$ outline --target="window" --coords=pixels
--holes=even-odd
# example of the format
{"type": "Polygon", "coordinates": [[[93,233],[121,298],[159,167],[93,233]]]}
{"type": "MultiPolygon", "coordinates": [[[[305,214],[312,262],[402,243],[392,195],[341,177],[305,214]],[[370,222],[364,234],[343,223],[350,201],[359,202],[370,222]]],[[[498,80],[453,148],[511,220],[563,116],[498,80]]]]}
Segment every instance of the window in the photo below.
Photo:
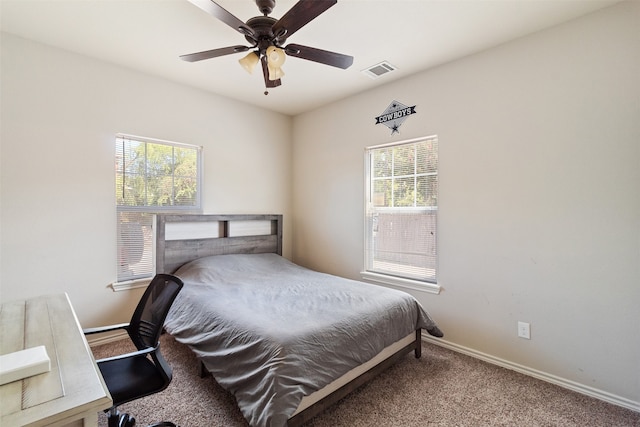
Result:
{"type": "MultiPolygon", "coordinates": [[[[365,258],[365,278],[382,281],[392,284],[402,284],[420,282],[426,285],[437,281],[437,249],[436,245],[438,198],[438,146],[436,136],[420,139],[366,148],[366,167],[365,258]]],[[[440,290],[436,285],[430,288],[440,290]]]]}
{"type": "Polygon", "coordinates": [[[155,213],[171,211],[198,211],[200,207],[200,192],[201,148],[182,144],[123,135],[117,135],[115,149],[117,232],[117,282],[133,281],[152,277],[154,273],[154,240],[153,225],[155,213]]]}

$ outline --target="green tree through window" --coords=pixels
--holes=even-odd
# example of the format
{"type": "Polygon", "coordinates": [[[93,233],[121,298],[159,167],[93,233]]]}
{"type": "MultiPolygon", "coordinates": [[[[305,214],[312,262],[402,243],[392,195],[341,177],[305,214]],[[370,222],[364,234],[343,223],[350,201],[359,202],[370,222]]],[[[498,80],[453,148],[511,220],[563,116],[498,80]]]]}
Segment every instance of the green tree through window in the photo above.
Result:
{"type": "Polygon", "coordinates": [[[199,149],[195,147],[184,147],[173,145],[122,138],[118,138],[116,146],[116,193],[118,206],[141,207],[166,207],[171,206],[198,207],[198,163],[199,149]]]}

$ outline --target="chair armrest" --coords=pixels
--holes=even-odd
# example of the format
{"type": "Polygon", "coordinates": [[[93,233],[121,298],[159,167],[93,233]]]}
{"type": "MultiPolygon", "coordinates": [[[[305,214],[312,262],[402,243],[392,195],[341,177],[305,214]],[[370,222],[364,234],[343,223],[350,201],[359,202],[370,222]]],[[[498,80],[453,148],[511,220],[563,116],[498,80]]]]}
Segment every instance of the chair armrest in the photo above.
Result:
{"type": "Polygon", "coordinates": [[[86,335],[92,334],[112,331],[116,330],[123,329],[127,330],[129,326],[129,323],[121,323],[123,324],[118,324],[107,326],[98,327],[90,328],[83,329],[83,333],[86,335]]]}
{"type": "Polygon", "coordinates": [[[96,360],[96,363],[106,362],[116,360],[129,358],[136,357],[144,355],[149,354],[156,351],[158,347],[147,347],[147,348],[137,351],[123,354],[111,357],[96,360]]]}

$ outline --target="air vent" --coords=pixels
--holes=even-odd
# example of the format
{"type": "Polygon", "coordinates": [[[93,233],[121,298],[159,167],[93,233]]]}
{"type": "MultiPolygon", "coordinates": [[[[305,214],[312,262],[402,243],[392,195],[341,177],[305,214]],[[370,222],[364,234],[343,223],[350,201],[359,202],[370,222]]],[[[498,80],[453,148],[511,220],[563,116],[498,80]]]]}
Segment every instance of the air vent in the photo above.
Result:
{"type": "Polygon", "coordinates": [[[378,78],[388,73],[396,70],[396,67],[395,67],[386,61],[380,63],[372,66],[362,71],[365,74],[371,78],[374,79],[378,78]]]}

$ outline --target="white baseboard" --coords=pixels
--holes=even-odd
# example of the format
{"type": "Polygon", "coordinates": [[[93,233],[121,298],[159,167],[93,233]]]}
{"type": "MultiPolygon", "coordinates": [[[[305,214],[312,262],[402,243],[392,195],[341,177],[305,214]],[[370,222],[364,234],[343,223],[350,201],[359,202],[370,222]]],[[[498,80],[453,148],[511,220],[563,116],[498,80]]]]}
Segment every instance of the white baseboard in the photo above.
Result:
{"type": "Polygon", "coordinates": [[[521,365],[484,353],[437,338],[430,337],[424,329],[422,335],[422,339],[427,342],[444,347],[449,349],[484,361],[499,366],[551,383],[606,402],[629,409],[636,412],[640,412],[640,403],[617,395],[550,374],[521,365]]]}
{"type": "Polygon", "coordinates": [[[87,341],[90,347],[95,347],[101,345],[106,344],[124,339],[128,337],[127,331],[122,331],[106,336],[95,336],[90,338],[87,335],[87,341]]]}

